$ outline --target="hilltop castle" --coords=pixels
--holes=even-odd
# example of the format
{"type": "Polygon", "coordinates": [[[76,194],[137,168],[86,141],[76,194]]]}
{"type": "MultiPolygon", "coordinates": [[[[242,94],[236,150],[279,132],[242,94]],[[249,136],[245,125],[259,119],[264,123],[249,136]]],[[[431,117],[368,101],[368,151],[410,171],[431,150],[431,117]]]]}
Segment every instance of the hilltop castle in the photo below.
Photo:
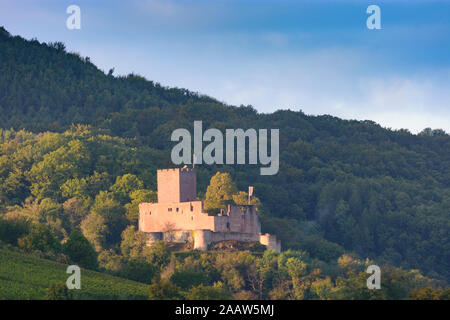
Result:
{"type": "Polygon", "coordinates": [[[139,230],[147,234],[148,238],[147,244],[150,245],[154,242],[160,240],[183,243],[192,242],[194,249],[206,251],[210,243],[232,240],[247,242],[258,242],[280,253],[281,244],[275,235],[261,234],[261,225],[257,213],[256,207],[252,205],[230,205],[215,216],[209,215],[204,210],[204,202],[196,200],[197,193],[196,186],[196,173],[194,168],[182,168],[157,170],[158,203],[140,203],[139,208],[139,230]]]}

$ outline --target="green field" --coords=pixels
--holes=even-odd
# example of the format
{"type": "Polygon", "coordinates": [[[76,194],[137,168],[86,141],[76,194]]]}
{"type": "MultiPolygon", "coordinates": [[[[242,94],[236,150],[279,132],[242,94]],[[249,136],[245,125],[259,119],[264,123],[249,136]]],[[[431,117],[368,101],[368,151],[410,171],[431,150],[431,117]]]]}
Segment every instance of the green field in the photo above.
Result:
{"type": "MultiPolygon", "coordinates": [[[[67,265],[44,259],[33,257],[33,256],[0,248],[0,299],[44,299],[47,289],[52,282],[59,281],[65,282],[70,274],[66,274],[67,265]]],[[[148,297],[147,286],[144,284],[124,279],[93,271],[82,269],[81,274],[81,290],[72,290],[75,299],[145,299],[148,297]]]]}

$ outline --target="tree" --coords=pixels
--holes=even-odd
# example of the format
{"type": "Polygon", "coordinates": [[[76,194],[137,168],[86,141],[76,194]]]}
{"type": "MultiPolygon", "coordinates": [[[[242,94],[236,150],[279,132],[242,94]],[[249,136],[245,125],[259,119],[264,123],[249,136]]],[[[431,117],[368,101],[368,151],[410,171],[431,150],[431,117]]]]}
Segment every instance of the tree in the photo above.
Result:
{"type": "Polygon", "coordinates": [[[357,274],[350,274],[348,278],[344,277],[338,277],[336,280],[336,286],[331,291],[329,295],[330,299],[345,300],[360,300],[383,299],[384,292],[382,283],[382,290],[369,290],[366,283],[368,276],[366,272],[361,272],[357,274]]]}
{"type": "Polygon", "coordinates": [[[106,244],[106,239],[107,227],[104,219],[101,215],[91,213],[82,221],[81,226],[81,230],[83,234],[89,241],[94,247],[97,252],[99,252],[103,249],[106,244]]]}
{"type": "Polygon", "coordinates": [[[208,187],[206,193],[205,208],[208,212],[215,213],[227,207],[227,205],[233,203],[233,195],[237,193],[237,189],[229,173],[223,173],[217,172],[211,179],[208,187]]]}
{"type": "Polygon", "coordinates": [[[130,201],[130,195],[132,192],[143,188],[143,182],[136,176],[132,174],[125,174],[125,175],[117,177],[115,184],[111,187],[111,191],[114,195],[115,199],[117,199],[120,203],[124,204],[130,201]]]}
{"type": "Polygon", "coordinates": [[[149,300],[179,300],[183,298],[178,287],[173,284],[168,280],[154,280],[149,287],[149,300]]]}
{"type": "Polygon", "coordinates": [[[293,288],[293,292],[296,299],[304,299],[306,291],[308,287],[307,283],[301,278],[306,274],[307,265],[302,261],[294,257],[290,257],[286,262],[286,267],[290,276],[292,280],[293,288]]]}
{"type": "Polygon", "coordinates": [[[163,241],[156,241],[149,247],[145,247],[142,254],[146,261],[147,261],[153,264],[162,268],[169,264],[171,257],[171,253],[168,249],[166,245],[163,241]]]}
{"type": "Polygon", "coordinates": [[[6,216],[14,219],[19,217],[28,219],[33,223],[41,223],[47,225],[51,230],[59,239],[63,239],[67,234],[67,233],[64,227],[65,222],[62,213],[62,205],[50,198],[45,198],[40,201],[31,197],[28,197],[21,206],[17,205],[13,207],[9,207],[6,216]]]}
{"type": "Polygon", "coordinates": [[[68,240],[64,243],[63,248],[63,252],[75,263],[82,267],[90,269],[97,269],[97,256],[95,251],[93,247],[90,242],[86,239],[80,231],[73,231],[70,236],[68,240]]]}
{"type": "Polygon", "coordinates": [[[445,136],[448,134],[442,129],[432,129],[428,127],[424,129],[417,135],[422,136],[431,136],[429,137],[436,136],[445,136]]]}
{"type": "Polygon", "coordinates": [[[94,171],[93,175],[91,175],[86,179],[88,184],[88,195],[95,195],[99,193],[100,191],[109,189],[111,185],[111,180],[112,178],[108,172],[105,172],[99,173],[96,171],[94,171]]]}
{"type": "Polygon", "coordinates": [[[125,259],[120,255],[116,253],[113,249],[107,249],[109,250],[104,250],[99,253],[98,257],[98,261],[99,267],[108,271],[115,274],[118,274],[123,267],[125,263],[125,259]]]}
{"type": "Polygon", "coordinates": [[[113,194],[105,191],[101,191],[95,198],[94,204],[91,208],[91,212],[99,215],[107,219],[112,216],[119,216],[124,214],[124,210],[120,203],[114,199],[113,194]]]}
{"type": "Polygon", "coordinates": [[[52,283],[47,289],[47,292],[45,298],[47,300],[72,300],[73,296],[70,290],[69,290],[64,282],[54,282],[56,283],[52,283]]]}
{"type": "Polygon", "coordinates": [[[265,286],[270,275],[272,271],[271,268],[273,267],[270,263],[271,261],[267,259],[257,258],[249,267],[248,276],[251,289],[256,294],[258,299],[262,299],[263,297],[265,286]]]}
{"type": "Polygon", "coordinates": [[[353,257],[349,254],[344,254],[338,258],[338,264],[339,268],[343,274],[355,275],[364,269],[364,263],[361,261],[353,257]]]}
{"type": "Polygon", "coordinates": [[[128,226],[122,233],[121,238],[122,236],[122,241],[120,245],[121,252],[124,257],[134,259],[143,258],[143,252],[146,247],[146,243],[147,237],[143,232],[137,231],[135,226],[128,226]]]}
{"type": "Polygon", "coordinates": [[[34,224],[31,228],[31,230],[29,234],[19,239],[18,242],[19,246],[25,250],[29,251],[38,250],[48,253],[53,253],[53,254],[61,252],[61,246],[59,242],[49,228],[43,224],[34,224]]]}
{"type": "Polygon", "coordinates": [[[105,238],[105,244],[112,245],[119,243],[121,238],[120,237],[122,232],[126,226],[126,219],[124,216],[124,209],[122,205],[114,199],[112,194],[107,192],[101,191],[96,197],[93,205],[91,209],[92,214],[98,215],[103,218],[105,226],[104,234],[105,238]]]}
{"type": "Polygon", "coordinates": [[[129,279],[140,282],[145,283],[151,284],[152,280],[158,273],[158,269],[152,264],[140,259],[134,259],[129,261],[124,265],[119,273],[120,276],[129,279]]]}
{"type": "Polygon", "coordinates": [[[73,139],[52,152],[45,154],[42,161],[34,163],[29,173],[29,177],[32,183],[31,187],[31,191],[34,196],[39,199],[47,198],[58,199],[61,197],[61,185],[69,179],[78,178],[86,174],[90,164],[90,154],[85,144],[81,141],[77,139],[73,139]]]}
{"type": "Polygon", "coordinates": [[[328,297],[332,289],[333,285],[331,278],[327,276],[326,278],[321,278],[316,280],[311,283],[311,289],[312,293],[313,293],[322,300],[326,300],[328,297]]]}
{"type": "Polygon", "coordinates": [[[186,295],[187,300],[230,300],[231,298],[224,286],[220,281],[212,286],[206,286],[202,284],[198,286],[191,288],[186,295]]]}
{"type": "Polygon", "coordinates": [[[157,195],[154,191],[142,189],[139,190],[136,190],[130,193],[131,203],[125,204],[126,214],[127,219],[136,226],[139,218],[139,204],[145,202],[157,202],[157,195]]]}
{"type": "Polygon", "coordinates": [[[80,230],[81,223],[86,217],[89,214],[87,201],[83,200],[79,198],[70,198],[63,203],[63,208],[65,219],[68,222],[70,230],[80,230]]]}
{"type": "Polygon", "coordinates": [[[409,299],[414,300],[450,300],[450,288],[446,288],[446,289],[439,288],[435,289],[430,287],[425,287],[427,288],[413,289],[409,294],[409,299]]]}
{"type": "Polygon", "coordinates": [[[254,205],[257,207],[259,207],[261,203],[258,197],[254,196],[251,197],[250,202],[249,204],[248,200],[248,193],[246,192],[240,191],[239,193],[232,196],[233,200],[236,205],[248,205],[248,204],[254,205]]]}
{"type": "Polygon", "coordinates": [[[428,127],[424,129],[417,135],[422,136],[433,136],[433,132],[432,128],[428,127]]]}
{"type": "Polygon", "coordinates": [[[170,281],[184,290],[188,290],[193,287],[198,285],[203,284],[207,285],[208,279],[207,275],[203,272],[196,271],[192,270],[176,270],[170,278],[170,281]]]}
{"type": "Polygon", "coordinates": [[[82,198],[87,196],[88,194],[88,185],[86,179],[82,178],[81,179],[75,178],[73,179],[69,179],[60,187],[62,195],[65,198],[75,197],[82,198]]]}
{"type": "Polygon", "coordinates": [[[39,205],[41,214],[43,218],[40,222],[45,223],[58,238],[61,239],[65,238],[67,235],[67,231],[64,227],[65,223],[63,214],[62,205],[56,201],[49,198],[44,198],[39,205]]]}
{"type": "Polygon", "coordinates": [[[22,217],[18,217],[13,219],[5,219],[0,216],[0,241],[14,245],[18,245],[17,244],[18,239],[29,233],[30,229],[30,224],[26,219],[22,217]]]}
{"type": "Polygon", "coordinates": [[[226,285],[229,289],[235,292],[245,289],[246,281],[248,277],[247,273],[251,271],[250,266],[255,263],[255,258],[250,252],[246,251],[241,251],[239,252],[224,252],[220,254],[216,257],[215,265],[218,270],[221,274],[221,277],[226,285]]]}
{"type": "Polygon", "coordinates": [[[444,136],[449,135],[442,129],[435,129],[432,131],[432,135],[435,136],[444,136]]]}

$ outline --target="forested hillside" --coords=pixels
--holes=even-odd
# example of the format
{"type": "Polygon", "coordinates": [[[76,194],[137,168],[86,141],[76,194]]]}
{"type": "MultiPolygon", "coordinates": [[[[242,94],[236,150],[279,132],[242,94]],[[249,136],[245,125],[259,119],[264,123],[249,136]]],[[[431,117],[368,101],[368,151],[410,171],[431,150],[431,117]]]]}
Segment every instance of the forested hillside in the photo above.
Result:
{"type": "Polygon", "coordinates": [[[344,252],[354,252],[363,259],[369,258],[378,263],[419,270],[429,277],[450,281],[450,137],[441,130],[425,130],[421,135],[414,135],[405,130],[395,131],[383,128],[370,121],[346,121],[330,116],[309,116],[300,111],[283,110],[268,114],[260,114],[251,106],[228,106],[214,99],[181,89],[167,88],[136,75],[116,77],[112,71],[105,73],[80,55],[66,52],[62,43],[47,44],[11,36],[5,29],[0,29],[0,128],[0,205],[5,217],[27,216],[48,226],[60,240],[67,239],[72,231],[81,228],[98,251],[118,249],[124,229],[136,223],[136,203],[155,197],[156,168],[173,166],[170,162],[170,134],[176,127],[192,130],[193,120],[202,120],[204,129],[212,127],[223,131],[227,128],[280,128],[280,170],[276,176],[259,176],[259,167],[246,165],[222,166],[198,166],[199,196],[203,197],[210,179],[217,171],[228,172],[242,191],[252,184],[261,203],[260,212],[264,231],[275,233],[285,248],[304,250],[313,258],[326,262],[336,261],[344,252]],[[101,239],[89,227],[93,226],[108,225],[101,239]]]}

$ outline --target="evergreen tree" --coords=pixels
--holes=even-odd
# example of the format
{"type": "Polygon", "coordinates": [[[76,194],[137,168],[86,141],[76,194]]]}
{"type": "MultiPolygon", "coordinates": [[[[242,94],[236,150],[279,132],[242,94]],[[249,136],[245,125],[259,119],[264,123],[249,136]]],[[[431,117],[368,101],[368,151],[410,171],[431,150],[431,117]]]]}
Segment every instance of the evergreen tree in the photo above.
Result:
{"type": "Polygon", "coordinates": [[[71,234],[68,240],[64,243],[63,248],[63,252],[68,255],[72,262],[84,268],[93,269],[97,268],[97,255],[93,247],[90,242],[86,239],[80,231],[75,230],[71,234]]]}

